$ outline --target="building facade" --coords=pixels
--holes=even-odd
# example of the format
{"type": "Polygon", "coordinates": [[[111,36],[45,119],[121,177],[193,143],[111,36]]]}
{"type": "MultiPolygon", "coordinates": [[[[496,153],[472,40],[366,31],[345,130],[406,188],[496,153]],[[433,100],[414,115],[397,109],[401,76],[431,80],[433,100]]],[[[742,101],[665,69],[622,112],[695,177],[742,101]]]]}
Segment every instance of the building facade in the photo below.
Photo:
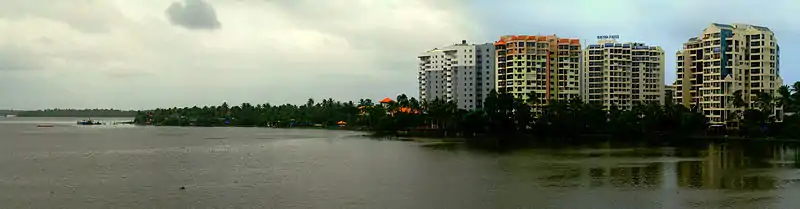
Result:
{"type": "Polygon", "coordinates": [[[741,91],[743,99],[748,106],[756,108],[757,94],[766,93],[774,95],[777,88],[782,85],[779,64],[779,47],[773,32],[765,27],[743,24],[721,24],[713,23],[704,29],[700,36],[691,38],[683,45],[683,49],[677,52],[677,79],[675,83],[675,99],[679,104],[702,111],[712,125],[724,125],[734,115],[730,114],[744,110],[733,105],[733,96],[735,91],[741,91]]]}
{"type": "Polygon", "coordinates": [[[573,98],[580,97],[580,70],[581,47],[579,39],[558,38],[556,35],[544,36],[508,35],[501,37],[495,44],[497,61],[496,84],[497,91],[509,93],[517,98],[528,99],[528,93],[535,93],[536,100],[535,104],[542,105],[546,104],[553,100],[568,100],[573,98]]]}
{"type": "Polygon", "coordinates": [[[582,94],[585,102],[600,104],[607,109],[613,106],[623,109],[629,109],[636,104],[658,103],[663,105],[665,97],[665,87],[664,82],[665,76],[664,53],[663,48],[656,46],[650,46],[643,43],[619,43],[614,39],[605,38],[599,40],[597,44],[591,44],[584,50],[583,57],[582,80],[582,94]]]}
{"type": "Polygon", "coordinates": [[[423,101],[431,101],[437,99],[441,99],[449,101],[454,101],[460,109],[474,109],[481,108],[486,95],[494,88],[495,79],[494,68],[495,64],[494,45],[490,43],[475,45],[462,41],[461,43],[441,48],[437,48],[428,51],[418,56],[419,60],[418,78],[419,86],[419,98],[423,101]]]}

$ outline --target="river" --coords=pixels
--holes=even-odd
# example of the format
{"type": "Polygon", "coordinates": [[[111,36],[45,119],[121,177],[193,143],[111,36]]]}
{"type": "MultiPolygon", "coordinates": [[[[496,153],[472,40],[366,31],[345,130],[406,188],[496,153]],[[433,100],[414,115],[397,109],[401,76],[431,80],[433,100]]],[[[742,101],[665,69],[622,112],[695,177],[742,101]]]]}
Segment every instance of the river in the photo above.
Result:
{"type": "Polygon", "coordinates": [[[241,128],[141,127],[128,125],[82,126],[73,125],[77,118],[0,118],[0,208],[643,208],[796,208],[800,203],[800,174],[797,148],[788,145],[766,144],[761,145],[713,144],[691,148],[646,148],[606,146],[528,149],[502,153],[462,148],[437,149],[410,142],[368,139],[358,132],[321,130],[241,128]],[[51,124],[55,127],[37,127],[37,124],[51,124]]]}

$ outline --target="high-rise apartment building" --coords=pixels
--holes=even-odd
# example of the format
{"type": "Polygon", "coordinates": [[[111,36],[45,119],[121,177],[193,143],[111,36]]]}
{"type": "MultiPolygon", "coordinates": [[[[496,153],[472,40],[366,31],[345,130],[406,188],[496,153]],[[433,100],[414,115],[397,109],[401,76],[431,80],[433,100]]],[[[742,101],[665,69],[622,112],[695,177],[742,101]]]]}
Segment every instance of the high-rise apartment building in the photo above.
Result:
{"type": "Polygon", "coordinates": [[[621,109],[629,109],[636,103],[646,104],[655,102],[664,105],[664,83],[665,69],[663,48],[656,46],[651,46],[641,43],[619,43],[613,38],[606,37],[599,40],[597,44],[590,44],[583,53],[582,84],[582,93],[584,101],[592,103],[600,104],[607,109],[613,105],[621,109]]]}
{"type": "Polygon", "coordinates": [[[735,91],[741,91],[745,102],[751,107],[756,107],[755,103],[757,95],[762,92],[774,95],[777,88],[782,85],[779,66],[779,47],[773,32],[765,27],[742,24],[720,24],[714,23],[703,30],[702,35],[690,39],[683,45],[683,49],[677,52],[677,74],[675,98],[679,103],[688,107],[697,107],[709,120],[712,125],[722,125],[727,122],[732,112],[742,110],[733,105],[733,96],[735,91]]]}
{"type": "Polygon", "coordinates": [[[518,98],[528,99],[527,94],[534,91],[539,105],[546,104],[552,100],[568,100],[575,97],[580,97],[580,69],[581,47],[579,39],[559,38],[555,35],[545,36],[508,35],[501,37],[494,45],[496,49],[497,63],[497,81],[496,86],[498,92],[507,92],[518,98]]]}
{"type": "Polygon", "coordinates": [[[490,43],[476,45],[467,43],[463,40],[461,43],[441,48],[435,48],[424,53],[418,57],[420,61],[418,78],[419,86],[419,96],[422,101],[431,101],[437,99],[441,99],[449,101],[455,101],[459,109],[472,109],[481,108],[486,95],[494,88],[494,80],[495,52],[494,45],[490,43]]]}

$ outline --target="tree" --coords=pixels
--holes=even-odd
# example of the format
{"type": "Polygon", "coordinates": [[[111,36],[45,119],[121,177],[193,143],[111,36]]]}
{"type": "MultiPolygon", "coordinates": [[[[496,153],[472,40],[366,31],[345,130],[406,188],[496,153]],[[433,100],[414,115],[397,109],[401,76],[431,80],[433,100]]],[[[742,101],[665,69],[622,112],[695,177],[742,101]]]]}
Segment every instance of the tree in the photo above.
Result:
{"type": "Polygon", "coordinates": [[[737,108],[739,110],[732,111],[727,113],[726,118],[726,122],[730,125],[734,127],[735,127],[740,123],[742,116],[743,118],[743,113],[742,108],[745,108],[747,105],[744,99],[742,94],[742,90],[737,90],[733,92],[732,99],[732,103],[733,107],[737,108]]]}
{"type": "Polygon", "coordinates": [[[742,90],[735,90],[733,94],[733,98],[732,102],[734,107],[738,108],[742,108],[746,106],[747,105],[743,98],[742,94],[742,90]]]}
{"type": "Polygon", "coordinates": [[[539,100],[538,94],[534,91],[530,91],[530,92],[526,94],[527,97],[525,101],[527,103],[531,106],[535,106],[539,104],[540,101],[539,100]]]}
{"type": "Polygon", "coordinates": [[[772,113],[774,102],[773,104],[774,99],[772,95],[768,93],[764,92],[760,92],[757,94],[757,98],[756,103],[760,110],[765,113],[770,114],[772,113]]]}
{"type": "Polygon", "coordinates": [[[513,96],[507,93],[502,93],[498,94],[495,90],[490,91],[485,100],[483,105],[487,120],[489,132],[491,133],[503,135],[510,134],[513,132],[514,124],[511,113],[513,112],[514,100],[513,96]]]}
{"type": "Polygon", "coordinates": [[[443,129],[443,130],[447,129],[447,125],[451,122],[457,110],[457,107],[455,103],[451,101],[447,101],[437,98],[430,102],[426,102],[424,106],[425,111],[429,117],[430,121],[433,121],[434,128],[443,129]]]}
{"type": "Polygon", "coordinates": [[[531,106],[521,99],[514,99],[513,103],[513,110],[512,115],[513,113],[514,122],[516,126],[516,131],[521,133],[523,132],[527,132],[532,123],[533,119],[532,111],[531,106]]]}
{"type": "Polygon", "coordinates": [[[396,101],[400,107],[406,107],[410,106],[410,101],[406,94],[401,94],[397,96],[396,101]]]}
{"type": "Polygon", "coordinates": [[[779,107],[783,107],[785,111],[789,111],[793,112],[797,106],[793,105],[790,87],[787,85],[783,85],[778,88],[777,93],[779,97],[777,98],[776,99],[776,105],[779,107]]]}

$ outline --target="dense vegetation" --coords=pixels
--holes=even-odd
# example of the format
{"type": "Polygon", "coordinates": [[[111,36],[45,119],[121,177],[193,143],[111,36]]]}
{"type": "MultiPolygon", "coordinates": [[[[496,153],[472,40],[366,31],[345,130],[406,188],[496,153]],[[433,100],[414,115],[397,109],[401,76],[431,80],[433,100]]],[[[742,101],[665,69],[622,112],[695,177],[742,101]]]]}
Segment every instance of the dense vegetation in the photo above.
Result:
{"type": "Polygon", "coordinates": [[[378,104],[366,98],[358,102],[340,102],[328,99],[318,103],[311,99],[304,105],[277,105],[266,104],[253,106],[247,103],[232,107],[225,103],[219,106],[160,109],[139,112],[135,120],[138,124],[188,126],[260,126],[283,127],[322,126],[326,127],[337,126],[340,121],[345,122],[352,128],[361,128],[384,134],[407,133],[421,133],[468,137],[485,135],[502,136],[517,136],[512,138],[521,138],[518,136],[534,136],[544,138],[573,138],[585,136],[615,136],[621,138],[633,138],[647,136],[662,138],[680,137],[703,132],[705,125],[704,117],[678,105],[661,106],[657,104],[639,105],[628,112],[614,108],[605,112],[600,106],[585,103],[578,99],[567,101],[554,101],[537,111],[530,109],[534,104],[533,100],[527,101],[513,97],[509,94],[498,94],[491,92],[485,102],[482,110],[469,111],[457,109],[455,103],[438,100],[423,103],[403,95],[398,96],[394,101],[378,104]]]}
{"type": "MultiPolygon", "coordinates": [[[[138,112],[135,121],[139,124],[178,126],[251,126],[274,127],[338,127],[344,121],[348,128],[367,130],[380,134],[418,134],[471,137],[478,136],[508,136],[503,138],[575,139],[601,137],[620,139],[634,139],[671,140],[702,136],[721,136],[761,138],[767,137],[800,138],[800,133],[791,131],[800,129],[800,118],[796,115],[785,116],[783,123],[777,122],[772,110],[782,106],[786,112],[794,112],[800,108],[800,81],[792,87],[784,86],[779,89],[777,97],[767,94],[760,94],[753,105],[749,105],[739,96],[732,99],[734,105],[742,108],[728,116],[728,129],[709,129],[706,120],[697,109],[690,109],[678,104],[637,104],[629,110],[622,110],[613,106],[606,111],[599,105],[584,102],[577,98],[567,101],[552,101],[548,104],[536,104],[537,98],[525,100],[507,94],[491,92],[484,102],[483,109],[470,111],[458,109],[454,103],[440,100],[424,102],[402,95],[387,103],[376,103],[369,99],[363,99],[357,102],[342,102],[331,99],[315,102],[312,98],[302,105],[243,104],[231,107],[226,103],[218,106],[160,109],[138,112]]],[[[741,95],[741,91],[734,94],[741,95]]]]}
{"type": "Polygon", "coordinates": [[[0,110],[0,116],[11,115],[16,115],[18,111],[10,110],[0,110]]]}
{"type": "Polygon", "coordinates": [[[0,111],[0,114],[5,115],[16,115],[22,117],[134,117],[138,111],[131,111],[108,109],[48,109],[46,110],[22,111],[14,111],[10,110],[4,111],[0,111]]]}

